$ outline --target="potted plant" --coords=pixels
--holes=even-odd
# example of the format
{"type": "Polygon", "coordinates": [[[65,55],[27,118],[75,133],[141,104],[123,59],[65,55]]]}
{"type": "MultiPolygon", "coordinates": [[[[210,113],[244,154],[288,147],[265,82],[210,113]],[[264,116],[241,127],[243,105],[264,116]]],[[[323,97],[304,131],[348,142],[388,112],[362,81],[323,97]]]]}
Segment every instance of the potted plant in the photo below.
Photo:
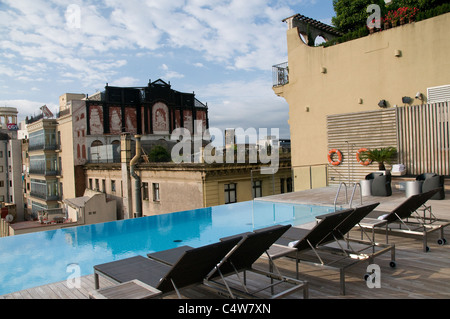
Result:
{"type": "Polygon", "coordinates": [[[416,16],[419,10],[415,7],[413,8],[407,8],[409,9],[408,11],[408,15],[409,23],[413,22],[415,20],[415,16],[416,16]]]}
{"type": "Polygon", "coordinates": [[[390,28],[390,22],[388,18],[384,18],[382,19],[384,26],[384,30],[386,30],[390,28]]]}
{"type": "Polygon", "coordinates": [[[390,164],[392,160],[393,160],[397,153],[397,149],[394,147],[386,147],[388,148],[372,149],[367,150],[369,151],[361,152],[360,157],[361,161],[367,161],[365,160],[373,161],[377,162],[379,166],[379,170],[386,170],[384,163],[386,162],[386,163],[390,164]]]}
{"type": "Polygon", "coordinates": [[[392,27],[396,27],[399,18],[398,13],[396,10],[393,10],[389,11],[385,18],[386,18],[386,20],[390,22],[392,26],[392,27]]]}

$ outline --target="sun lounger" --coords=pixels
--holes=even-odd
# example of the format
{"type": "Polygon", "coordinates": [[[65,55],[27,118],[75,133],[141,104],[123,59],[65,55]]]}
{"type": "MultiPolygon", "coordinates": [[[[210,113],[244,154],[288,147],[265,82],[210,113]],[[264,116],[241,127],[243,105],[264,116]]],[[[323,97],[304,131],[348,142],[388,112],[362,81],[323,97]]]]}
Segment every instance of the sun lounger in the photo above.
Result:
{"type": "MultiPolygon", "coordinates": [[[[277,239],[291,227],[291,225],[277,225],[274,226],[221,239],[221,241],[226,241],[231,240],[237,237],[242,239],[236,245],[215,268],[211,268],[211,272],[205,278],[204,284],[220,293],[231,297],[260,298],[260,292],[270,288],[272,293],[275,286],[281,284],[286,284],[293,287],[285,289],[278,293],[271,296],[273,299],[284,297],[293,293],[299,290],[303,290],[303,297],[308,298],[308,286],[306,282],[284,276],[282,276],[279,272],[265,271],[253,268],[253,264],[265,253],[277,239]],[[250,272],[270,279],[270,284],[257,290],[250,289],[247,285],[246,272],[250,272]],[[240,286],[231,286],[228,278],[234,274],[240,286]],[[240,275],[243,274],[243,279],[240,275]]],[[[170,260],[176,259],[176,255],[180,254],[185,248],[180,248],[165,252],[148,254],[148,257],[166,263],[170,263],[170,260]]]]}
{"type": "Polygon", "coordinates": [[[372,263],[375,257],[389,251],[391,252],[391,266],[395,267],[395,247],[391,245],[375,243],[371,241],[366,241],[350,239],[344,236],[379,204],[377,204],[368,205],[336,212],[331,214],[324,215],[312,229],[303,229],[294,227],[284,234],[271,248],[269,252],[273,259],[284,257],[290,257],[295,259],[296,263],[297,279],[299,271],[299,262],[310,264],[324,268],[334,269],[338,269],[340,273],[341,294],[345,295],[345,271],[350,267],[362,262],[372,263]]]}
{"type": "Polygon", "coordinates": [[[95,289],[99,289],[99,281],[98,275],[103,276],[116,283],[121,283],[136,279],[159,290],[164,294],[176,291],[180,298],[178,290],[192,285],[201,284],[206,276],[217,266],[226,255],[242,238],[237,237],[228,240],[196,248],[188,249],[184,251],[173,265],[166,264],[141,256],[137,256],[94,266],[95,289]]]}
{"type": "Polygon", "coordinates": [[[389,241],[388,236],[390,234],[418,236],[423,238],[423,251],[429,251],[427,240],[429,234],[436,231],[440,231],[440,237],[438,240],[438,244],[442,245],[446,243],[444,236],[444,228],[450,224],[449,220],[438,219],[432,214],[430,206],[425,206],[425,203],[437,193],[441,190],[435,189],[424,193],[413,195],[408,198],[398,206],[390,212],[382,211],[374,211],[361,221],[360,226],[366,229],[371,229],[373,233],[377,230],[386,232],[386,244],[389,241]],[[422,209],[422,214],[418,212],[422,209]]]}

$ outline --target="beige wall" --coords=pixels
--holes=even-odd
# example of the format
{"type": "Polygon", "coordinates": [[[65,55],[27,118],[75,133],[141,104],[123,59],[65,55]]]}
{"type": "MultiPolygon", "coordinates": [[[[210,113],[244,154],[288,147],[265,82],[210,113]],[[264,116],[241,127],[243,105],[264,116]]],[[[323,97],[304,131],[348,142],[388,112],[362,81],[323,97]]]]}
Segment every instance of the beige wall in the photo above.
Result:
{"type": "MultiPolygon", "coordinates": [[[[148,182],[148,200],[142,200],[142,207],[144,215],[156,215],[200,208],[204,207],[203,198],[202,175],[202,171],[168,170],[153,170],[140,170],[141,183],[148,182]],[[160,201],[153,201],[153,183],[159,184],[160,201]]],[[[131,181],[133,198],[135,197],[134,182],[133,177],[131,181]]]]}
{"type": "MultiPolygon", "coordinates": [[[[252,200],[251,176],[250,169],[244,169],[245,164],[238,171],[230,168],[215,170],[201,164],[197,167],[187,167],[175,164],[153,164],[139,166],[137,172],[141,179],[141,183],[148,183],[148,199],[142,199],[142,212],[144,216],[163,214],[225,204],[224,184],[237,183],[237,202],[252,200]],[[153,201],[153,183],[159,183],[160,201],[153,201]]],[[[122,187],[122,175],[119,164],[100,165],[88,164],[85,171],[87,188],[92,179],[92,187],[96,188],[95,179],[99,184],[99,191],[106,192],[108,198],[117,200],[117,216],[123,216],[123,202],[127,193],[122,187]],[[116,180],[116,191],[112,193],[111,186],[111,180],[116,180]],[[103,189],[103,179],[106,187],[103,189]]],[[[291,169],[280,169],[274,176],[254,174],[254,180],[262,180],[262,197],[281,193],[280,178],[286,179],[291,177],[291,169]]],[[[130,177],[131,199],[131,211],[135,212],[135,187],[134,179],[130,177]]],[[[141,195],[144,189],[141,188],[141,195]]]]}
{"type": "MultiPolygon", "coordinates": [[[[212,174],[214,175],[208,175],[206,179],[205,186],[206,207],[221,205],[225,204],[225,184],[236,183],[236,198],[237,202],[249,201],[253,199],[252,190],[252,185],[251,183],[252,179],[250,169],[244,172],[234,173],[230,170],[222,175],[212,174]]],[[[253,181],[261,181],[262,189],[262,196],[269,196],[275,194],[280,194],[281,190],[280,181],[282,178],[286,180],[287,178],[291,177],[291,169],[280,169],[274,176],[270,175],[262,175],[256,172],[253,175],[253,181]]],[[[287,190],[285,185],[285,187],[285,193],[287,190]]]]}
{"type": "MultiPolygon", "coordinates": [[[[142,208],[143,216],[155,215],[187,210],[204,207],[203,202],[202,175],[201,171],[165,170],[148,168],[137,171],[141,179],[141,183],[148,183],[149,187],[149,198],[142,201],[142,208]],[[159,183],[160,191],[160,201],[153,201],[152,183],[159,183]]],[[[95,180],[99,180],[99,190],[107,193],[109,198],[116,199],[118,216],[123,216],[123,200],[127,195],[127,191],[123,188],[122,177],[122,173],[119,165],[109,164],[102,168],[96,165],[90,165],[86,170],[86,184],[89,188],[89,180],[92,179],[93,188],[95,188],[95,180]],[[111,180],[115,180],[116,192],[112,192],[111,185],[111,180]],[[106,189],[103,189],[103,179],[105,182],[106,189]],[[104,169],[108,167],[111,169],[104,169]]],[[[135,185],[134,180],[131,176],[129,184],[131,189],[131,211],[135,213],[135,185]]]]}
{"type": "Polygon", "coordinates": [[[117,163],[117,165],[108,165],[109,169],[89,169],[85,170],[86,185],[86,189],[90,189],[90,179],[92,182],[92,190],[97,190],[106,193],[109,199],[113,199],[116,200],[116,215],[119,220],[120,218],[122,209],[122,198],[126,192],[124,192],[120,167],[117,163]],[[115,182],[115,191],[112,190],[112,184],[111,180],[115,182]],[[100,188],[96,189],[96,179],[100,188]],[[102,186],[105,185],[105,188],[102,186]]]}
{"type": "Polygon", "coordinates": [[[84,208],[84,216],[81,216],[83,220],[77,222],[79,223],[84,221],[84,224],[93,224],[106,222],[113,221],[117,220],[116,209],[116,200],[106,200],[106,194],[93,194],[88,190],[86,190],[85,195],[92,196],[87,202],[84,208]]]}
{"type": "MultiPolygon", "coordinates": [[[[450,60],[448,56],[450,49],[450,13],[438,17],[376,33],[362,38],[326,48],[320,47],[309,47],[301,41],[296,28],[288,30],[287,35],[289,71],[289,84],[274,88],[275,93],[285,98],[289,105],[289,119],[291,134],[292,166],[319,164],[327,162],[327,136],[326,115],[366,111],[379,109],[378,102],[383,99],[387,101],[389,107],[402,106],[402,96],[414,97],[418,91],[426,95],[428,87],[450,84],[450,60]],[[396,49],[401,51],[401,57],[395,57],[396,49]],[[327,70],[322,74],[323,68],[327,70]]],[[[417,99],[414,103],[421,103],[417,99]]]]}
{"type": "Polygon", "coordinates": [[[58,121],[57,134],[58,136],[58,130],[60,133],[60,141],[61,151],[57,153],[61,160],[61,176],[60,181],[63,185],[63,198],[73,198],[77,197],[76,194],[75,180],[74,167],[75,166],[73,149],[74,145],[72,136],[73,126],[72,116],[71,114],[66,117],[62,118],[58,121]]]}

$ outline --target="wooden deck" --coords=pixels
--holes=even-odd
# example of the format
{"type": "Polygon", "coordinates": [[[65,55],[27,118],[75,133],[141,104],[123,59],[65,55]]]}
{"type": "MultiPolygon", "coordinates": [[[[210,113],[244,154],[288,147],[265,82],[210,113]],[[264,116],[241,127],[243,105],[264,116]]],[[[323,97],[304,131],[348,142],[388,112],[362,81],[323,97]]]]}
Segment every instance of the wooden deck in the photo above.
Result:
{"type": "MultiPolygon", "coordinates": [[[[400,299],[408,298],[427,299],[450,299],[450,244],[442,246],[437,244],[437,237],[439,233],[435,232],[429,236],[429,245],[431,250],[427,253],[422,252],[422,239],[390,236],[390,242],[396,244],[396,256],[397,268],[389,267],[390,257],[389,253],[382,255],[375,259],[375,263],[381,267],[381,288],[368,288],[363,278],[366,271],[367,263],[361,263],[346,272],[346,296],[339,295],[340,288],[339,275],[338,271],[326,270],[306,265],[300,265],[300,279],[309,281],[309,297],[313,299],[400,299]]],[[[81,277],[81,287],[69,289],[65,282],[61,282],[4,295],[0,299],[89,299],[89,292],[94,291],[94,280],[93,275],[81,277]]],[[[263,199],[291,202],[310,202],[331,204],[334,200],[335,189],[322,189],[276,196],[263,199]]],[[[197,299],[221,298],[216,294],[201,285],[190,289],[181,290],[184,298],[197,299]]],[[[364,204],[374,201],[382,201],[381,208],[389,209],[404,200],[404,193],[395,192],[393,196],[386,198],[364,198],[364,204]]],[[[440,218],[450,219],[450,195],[444,201],[430,201],[434,213],[440,218]]],[[[288,275],[295,278],[295,263],[291,260],[282,258],[275,261],[277,265],[283,275],[288,275]]],[[[249,275],[248,282],[256,287],[260,286],[260,279],[249,275]]],[[[267,261],[261,258],[255,266],[267,270],[267,261]]],[[[114,284],[101,277],[99,287],[106,287],[114,284]]],[[[359,238],[360,231],[352,231],[352,237],[359,238]]],[[[445,229],[445,237],[450,240],[450,229],[445,229]]],[[[170,299],[174,299],[178,297],[174,294],[164,297],[170,299]]],[[[384,241],[384,235],[378,235],[377,240],[384,241]]],[[[301,292],[290,297],[301,298],[301,292]]]]}

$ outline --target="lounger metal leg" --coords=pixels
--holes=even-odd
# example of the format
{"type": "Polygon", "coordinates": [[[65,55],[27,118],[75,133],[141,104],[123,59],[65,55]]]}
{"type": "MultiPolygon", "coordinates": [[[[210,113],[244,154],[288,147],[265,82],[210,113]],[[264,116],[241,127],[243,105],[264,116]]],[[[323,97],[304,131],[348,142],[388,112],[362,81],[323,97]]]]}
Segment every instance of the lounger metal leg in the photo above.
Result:
{"type": "Polygon", "coordinates": [[[99,289],[99,275],[96,273],[94,273],[94,286],[96,290],[99,289]]]}
{"type": "MultiPolygon", "coordinates": [[[[269,273],[273,273],[274,263],[274,261],[273,260],[269,258],[269,273]]],[[[271,286],[271,293],[272,295],[274,294],[274,290],[273,286],[271,286]]],[[[273,284],[274,281],[272,277],[271,278],[271,285],[273,284]]]]}
{"type": "Polygon", "coordinates": [[[344,295],[345,295],[345,270],[341,268],[340,271],[340,278],[341,294],[344,295]]]}
{"type": "Polygon", "coordinates": [[[172,278],[171,281],[171,282],[174,289],[178,297],[178,299],[182,299],[181,294],[180,294],[178,289],[177,288],[177,287],[174,282],[172,278]]]}
{"type": "Polygon", "coordinates": [[[385,232],[386,236],[386,244],[388,244],[388,223],[386,223],[386,228],[385,232]]]}
{"type": "Polygon", "coordinates": [[[425,228],[424,227],[423,236],[423,251],[426,252],[427,252],[427,232],[425,228]]]}
{"type": "Polygon", "coordinates": [[[395,246],[392,246],[391,251],[391,261],[394,262],[395,262],[395,246]]]}

